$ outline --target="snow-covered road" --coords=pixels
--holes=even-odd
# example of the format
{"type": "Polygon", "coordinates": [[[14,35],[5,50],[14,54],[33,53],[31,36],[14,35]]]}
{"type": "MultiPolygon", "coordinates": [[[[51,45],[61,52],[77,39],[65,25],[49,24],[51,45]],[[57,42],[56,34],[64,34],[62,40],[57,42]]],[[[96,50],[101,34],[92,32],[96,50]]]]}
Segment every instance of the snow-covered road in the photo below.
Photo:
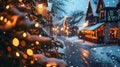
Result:
{"type": "Polygon", "coordinates": [[[64,38],[62,37],[59,38],[65,42],[66,49],[65,47],[65,54],[64,59],[67,63],[68,67],[119,67],[120,65],[120,47],[116,46],[109,46],[97,45],[97,44],[86,41],[84,43],[81,39],[80,41],[77,37],[69,37],[71,38],[65,37],[64,38]]]}

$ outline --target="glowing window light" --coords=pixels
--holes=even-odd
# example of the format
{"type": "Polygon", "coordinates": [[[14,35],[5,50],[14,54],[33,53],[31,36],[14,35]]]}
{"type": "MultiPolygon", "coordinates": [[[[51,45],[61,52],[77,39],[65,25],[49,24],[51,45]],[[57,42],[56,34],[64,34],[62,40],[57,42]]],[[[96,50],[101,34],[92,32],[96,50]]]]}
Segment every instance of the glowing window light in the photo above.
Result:
{"type": "Polygon", "coordinates": [[[27,37],[27,33],[24,32],[23,35],[23,37],[27,37]]]}
{"type": "Polygon", "coordinates": [[[12,42],[15,47],[19,46],[19,42],[18,38],[14,38],[12,42]]]}
{"type": "Polygon", "coordinates": [[[38,4],[38,8],[43,8],[43,4],[38,4]]]}
{"type": "Polygon", "coordinates": [[[34,55],[33,54],[33,50],[31,49],[27,49],[27,54],[30,56],[34,55]]]}
{"type": "Polygon", "coordinates": [[[2,16],[1,15],[0,20],[3,20],[5,18],[2,16]]]}
{"type": "Polygon", "coordinates": [[[39,23],[37,23],[36,22],[35,27],[39,27],[39,23]]]}
{"type": "Polygon", "coordinates": [[[39,45],[39,41],[34,42],[37,44],[35,45],[39,45]]]}
{"type": "Polygon", "coordinates": [[[16,56],[19,57],[20,56],[19,52],[16,52],[16,56]]]}

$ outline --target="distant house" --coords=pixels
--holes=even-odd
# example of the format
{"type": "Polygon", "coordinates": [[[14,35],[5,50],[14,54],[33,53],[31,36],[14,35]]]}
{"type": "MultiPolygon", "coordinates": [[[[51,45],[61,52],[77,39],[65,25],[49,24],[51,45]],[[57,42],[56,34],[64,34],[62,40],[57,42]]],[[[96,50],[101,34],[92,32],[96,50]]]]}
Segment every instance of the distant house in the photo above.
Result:
{"type": "Polygon", "coordinates": [[[36,3],[37,12],[38,14],[42,14],[44,17],[47,16],[47,12],[48,2],[47,0],[38,0],[36,3]]]}
{"type": "Polygon", "coordinates": [[[89,0],[88,5],[88,7],[86,13],[85,21],[88,21],[89,22],[88,27],[87,27],[81,31],[83,32],[85,36],[84,39],[95,42],[100,43],[104,43],[102,42],[107,43],[114,43],[112,42],[117,43],[118,41],[118,24],[117,15],[117,11],[116,6],[118,2],[118,0],[98,0],[98,2],[95,8],[95,4],[90,4],[94,1],[93,0],[89,0]]]}

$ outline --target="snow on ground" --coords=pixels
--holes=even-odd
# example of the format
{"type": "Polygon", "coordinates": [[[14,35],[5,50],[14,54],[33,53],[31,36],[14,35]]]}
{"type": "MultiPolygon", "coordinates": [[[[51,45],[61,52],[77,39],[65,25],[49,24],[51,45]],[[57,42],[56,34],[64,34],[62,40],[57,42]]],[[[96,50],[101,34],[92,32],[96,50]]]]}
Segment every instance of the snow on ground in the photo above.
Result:
{"type": "Polygon", "coordinates": [[[61,42],[63,46],[63,48],[59,48],[58,51],[59,52],[61,53],[65,53],[66,46],[65,45],[64,41],[63,41],[59,39],[56,39],[61,42]]]}
{"type": "Polygon", "coordinates": [[[87,41],[83,40],[84,39],[79,39],[78,36],[74,36],[72,37],[65,37],[66,39],[67,40],[73,43],[73,42],[80,43],[82,45],[91,45],[92,46],[97,44],[87,41]]]}
{"type": "Polygon", "coordinates": [[[120,47],[118,46],[106,46],[102,47],[93,48],[89,51],[91,52],[90,57],[90,61],[92,58],[92,62],[91,60],[90,63],[95,62],[99,64],[102,63],[100,64],[104,65],[99,67],[109,67],[107,66],[112,67],[120,67],[120,47]]]}
{"type": "Polygon", "coordinates": [[[47,63],[46,66],[47,67],[58,67],[56,66],[61,67],[66,67],[67,65],[67,64],[64,60],[53,58],[48,58],[41,54],[34,54],[33,57],[38,60],[36,61],[41,64],[43,63],[47,63]]]}

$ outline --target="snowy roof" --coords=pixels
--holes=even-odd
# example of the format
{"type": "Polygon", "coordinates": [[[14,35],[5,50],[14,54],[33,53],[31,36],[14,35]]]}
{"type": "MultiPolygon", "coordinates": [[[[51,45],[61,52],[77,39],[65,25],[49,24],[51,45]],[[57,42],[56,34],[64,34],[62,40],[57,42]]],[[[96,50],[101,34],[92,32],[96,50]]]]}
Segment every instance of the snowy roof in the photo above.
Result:
{"type": "Polygon", "coordinates": [[[93,12],[94,16],[98,16],[96,12],[97,5],[95,4],[93,0],[90,0],[93,12]]]}
{"type": "Polygon", "coordinates": [[[116,7],[116,6],[118,2],[118,0],[103,0],[106,7],[116,7]]]}
{"type": "Polygon", "coordinates": [[[86,30],[94,30],[98,28],[99,27],[105,23],[97,23],[97,24],[86,28],[86,30]]]}

